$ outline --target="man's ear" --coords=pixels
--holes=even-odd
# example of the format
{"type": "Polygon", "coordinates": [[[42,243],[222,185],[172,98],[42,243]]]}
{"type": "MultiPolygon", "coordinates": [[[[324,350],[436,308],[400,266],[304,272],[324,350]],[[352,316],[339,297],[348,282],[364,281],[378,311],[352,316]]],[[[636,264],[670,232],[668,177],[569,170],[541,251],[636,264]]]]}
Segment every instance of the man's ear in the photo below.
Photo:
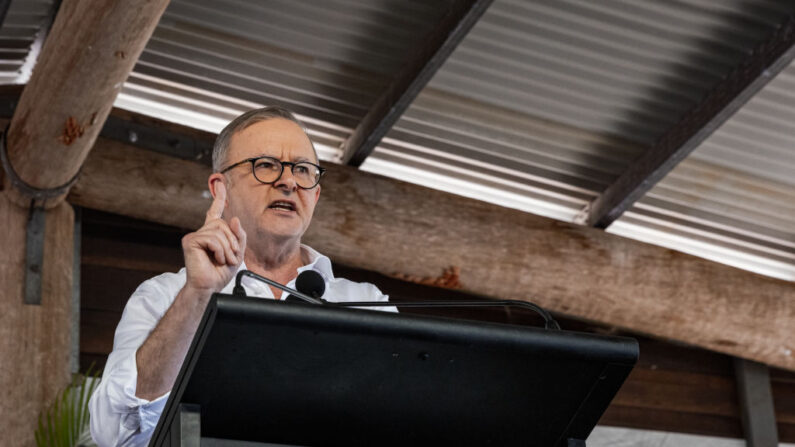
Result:
{"type": "MultiPolygon", "coordinates": [[[[214,173],[209,176],[208,181],[208,188],[213,198],[215,198],[217,193],[216,190],[216,186],[219,181],[223,183],[225,179],[224,175],[219,173],[214,173]]],[[[229,186],[226,183],[225,186],[229,186]]]]}
{"type": "Polygon", "coordinates": [[[315,195],[315,202],[317,203],[319,200],[319,198],[321,190],[321,185],[318,184],[316,188],[315,195]]]}

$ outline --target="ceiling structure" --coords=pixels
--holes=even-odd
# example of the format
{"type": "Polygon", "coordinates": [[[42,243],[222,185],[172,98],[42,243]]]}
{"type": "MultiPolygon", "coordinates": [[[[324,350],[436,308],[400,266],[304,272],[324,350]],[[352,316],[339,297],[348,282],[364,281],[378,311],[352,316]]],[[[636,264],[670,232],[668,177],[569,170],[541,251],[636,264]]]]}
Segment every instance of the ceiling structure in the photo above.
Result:
{"type": "MultiPolygon", "coordinates": [[[[580,222],[592,203],[741,64],[754,57],[756,48],[794,17],[795,2],[764,0],[586,1],[494,0],[362,165],[361,169],[569,222],[580,222]]],[[[425,47],[455,1],[424,2],[399,0],[299,2],[284,0],[173,0],[118,98],[115,106],[214,132],[244,109],[277,103],[296,111],[306,123],[322,160],[341,162],[346,142],[401,72],[425,47]]],[[[787,280],[795,280],[795,66],[789,65],[689,154],[608,227],[607,231],[787,280]]],[[[44,0],[13,0],[0,30],[0,83],[25,83],[57,2],[44,0]]]]}
{"type": "Polygon", "coordinates": [[[9,1],[9,0],[0,1],[0,16],[4,17],[0,31],[0,84],[14,84],[25,83],[31,74],[48,29],[52,22],[56,11],[55,0],[9,1]]]}

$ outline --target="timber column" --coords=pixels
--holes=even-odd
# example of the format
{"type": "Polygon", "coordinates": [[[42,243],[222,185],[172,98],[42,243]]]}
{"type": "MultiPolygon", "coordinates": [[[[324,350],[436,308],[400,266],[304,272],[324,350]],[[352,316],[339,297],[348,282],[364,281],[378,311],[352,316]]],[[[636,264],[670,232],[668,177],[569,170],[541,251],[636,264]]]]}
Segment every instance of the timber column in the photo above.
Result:
{"type": "Polygon", "coordinates": [[[100,131],[124,82],[141,53],[167,5],[169,0],[63,0],[30,80],[24,89],[1,146],[3,166],[3,189],[0,193],[0,246],[3,252],[0,262],[0,427],[4,445],[21,446],[34,445],[34,432],[40,412],[70,380],[69,359],[72,327],[71,306],[73,267],[74,212],[71,206],[64,201],[100,131]]]}

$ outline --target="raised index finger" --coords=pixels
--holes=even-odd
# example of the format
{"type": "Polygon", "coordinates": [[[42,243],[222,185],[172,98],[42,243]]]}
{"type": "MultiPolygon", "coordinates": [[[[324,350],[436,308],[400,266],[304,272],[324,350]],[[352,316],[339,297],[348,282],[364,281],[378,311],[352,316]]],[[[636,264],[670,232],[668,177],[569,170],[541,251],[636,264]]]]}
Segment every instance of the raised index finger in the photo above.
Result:
{"type": "Polygon", "coordinates": [[[217,181],[215,188],[215,196],[213,201],[211,205],[206,214],[205,224],[212,220],[221,218],[222,216],[225,205],[226,193],[225,186],[222,181],[217,181]]]}

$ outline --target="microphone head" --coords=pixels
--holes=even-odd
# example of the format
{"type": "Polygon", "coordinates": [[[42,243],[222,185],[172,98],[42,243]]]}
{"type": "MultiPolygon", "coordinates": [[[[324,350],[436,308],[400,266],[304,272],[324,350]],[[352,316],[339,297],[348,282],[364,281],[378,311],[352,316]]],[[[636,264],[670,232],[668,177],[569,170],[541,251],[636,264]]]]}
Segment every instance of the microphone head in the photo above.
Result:
{"type": "Polygon", "coordinates": [[[322,297],[325,291],[325,282],[322,276],[317,272],[313,270],[305,270],[297,276],[295,284],[296,290],[311,297],[318,298],[322,297]]]}

